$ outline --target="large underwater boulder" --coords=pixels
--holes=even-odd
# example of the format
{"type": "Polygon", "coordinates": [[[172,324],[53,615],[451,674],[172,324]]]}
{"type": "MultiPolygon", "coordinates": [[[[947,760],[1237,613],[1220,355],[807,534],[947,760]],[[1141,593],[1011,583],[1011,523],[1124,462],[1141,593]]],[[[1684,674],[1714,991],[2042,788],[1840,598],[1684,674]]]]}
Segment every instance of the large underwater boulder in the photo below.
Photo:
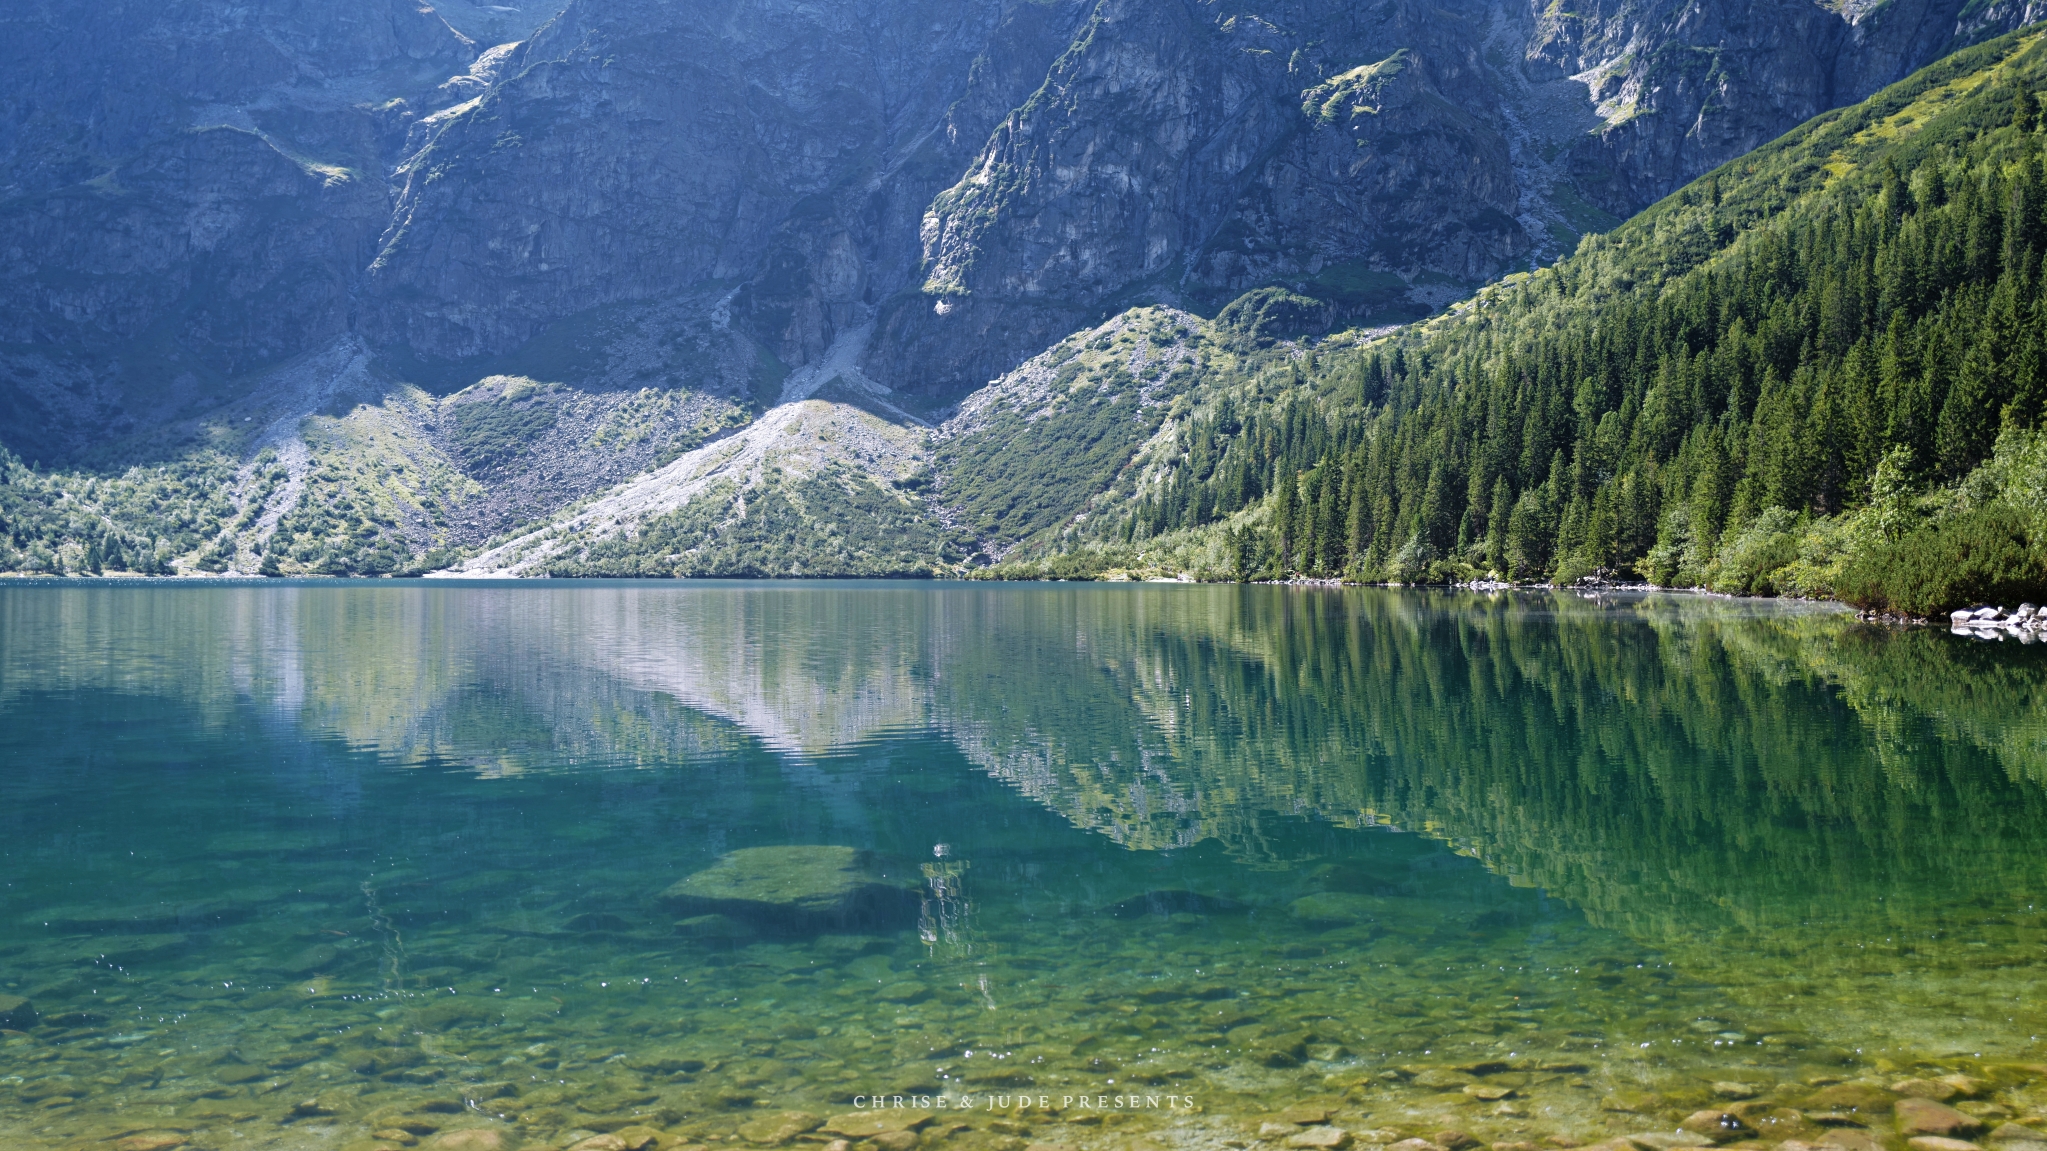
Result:
{"type": "Polygon", "coordinates": [[[685,878],[663,891],[659,899],[668,910],[689,916],[720,915],[749,925],[764,934],[791,935],[905,924],[918,904],[912,882],[863,850],[818,844],[746,848],[731,852],[710,867],[685,878]]]}

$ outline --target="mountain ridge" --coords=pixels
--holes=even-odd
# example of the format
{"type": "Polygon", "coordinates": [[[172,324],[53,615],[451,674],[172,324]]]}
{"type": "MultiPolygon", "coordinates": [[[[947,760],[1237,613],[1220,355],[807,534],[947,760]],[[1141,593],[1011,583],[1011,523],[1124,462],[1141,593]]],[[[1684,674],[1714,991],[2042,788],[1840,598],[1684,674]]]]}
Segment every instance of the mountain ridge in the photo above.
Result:
{"type": "MultiPolygon", "coordinates": [[[[931,440],[877,454],[926,480],[908,491],[857,458],[843,463],[932,528],[915,569],[955,571],[1016,552],[1049,499],[1072,515],[1123,490],[1193,376],[1248,361],[1295,336],[1417,319],[1519,261],[1547,261],[1635,204],[1610,188],[1654,189],[1805,108],[1928,52],[2036,16],[2032,4],[1960,5],[1927,0],[1842,12],[1760,2],[1706,20],[1694,4],[1647,4],[1569,26],[1541,7],[1461,4],[1434,15],[1397,1],[1343,11],[1300,0],[1259,11],[1101,3],[876,4],[789,17],[768,0],[729,0],[704,18],[680,20],[661,5],[569,6],[516,28],[456,4],[443,16],[365,1],[340,8],[340,38],[283,5],[255,5],[239,25],[287,63],[220,93],[187,79],[188,128],[131,127],[128,152],[0,198],[0,243],[38,268],[14,286],[14,331],[0,334],[0,442],[55,470],[9,466],[49,502],[9,518],[17,570],[90,570],[90,552],[149,553],[149,571],[418,572],[556,516],[815,395],[931,440]],[[1089,448],[1021,439],[1023,456],[1071,455],[1071,475],[1014,462],[952,421],[1007,393],[1048,350],[1119,339],[1132,305],[1174,315],[1187,377],[1129,408],[1137,422],[1108,433],[1075,413],[1120,403],[1119,381],[1062,416],[1089,448]],[[1696,90],[1659,83],[1651,57],[1703,38],[1735,56],[1759,29],[1814,22],[1832,71],[1821,94],[1768,58],[1708,73],[1723,101],[1692,116],[1739,126],[1668,153],[1613,142],[1680,118],[1696,90]],[[238,477],[169,520],[120,511],[154,470],[238,477]],[[149,233],[155,205],[213,203],[153,264],[136,264],[114,237],[149,233]],[[1616,121],[1610,93],[1634,93],[1635,112],[1616,121]],[[654,65],[672,58],[704,63],[684,76],[654,65]],[[379,83],[403,96],[348,102],[379,83]]],[[[0,137],[1,151],[51,168],[48,130],[0,137]]],[[[204,4],[158,16],[166,36],[197,35],[204,4]]],[[[46,5],[29,20],[45,45],[77,25],[46,5]]]]}

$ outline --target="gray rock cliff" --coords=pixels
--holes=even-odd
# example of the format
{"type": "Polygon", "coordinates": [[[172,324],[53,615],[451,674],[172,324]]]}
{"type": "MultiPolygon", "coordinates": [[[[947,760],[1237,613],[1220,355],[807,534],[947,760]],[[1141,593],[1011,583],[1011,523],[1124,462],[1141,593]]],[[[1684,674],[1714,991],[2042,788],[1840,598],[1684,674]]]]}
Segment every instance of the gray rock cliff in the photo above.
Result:
{"type": "Polygon", "coordinates": [[[1482,0],[1431,6],[1405,0],[1357,6],[1310,2],[1246,8],[1181,0],[1104,0],[1036,94],[1003,121],[961,180],[934,201],[921,232],[928,272],[920,297],[896,301],[878,356],[927,371],[940,389],[966,389],[1089,320],[1105,302],[1138,292],[1215,304],[1265,282],[1312,280],[1362,313],[1390,303],[1409,286],[1396,272],[1477,281],[1504,268],[1531,245],[1516,216],[1520,194],[1498,106],[1502,93],[1480,58],[1494,9],[1482,0]]]}
{"type": "Polygon", "coordinates": [[[1064,43],[1074,5],[910,0],[825,6],[754,0],[682,5],[642,2],[573,5],[510,55],[502,80],[470,104],[452,110],[401,168],[393,218],[369,273],[372,338],[439,361],[510,352],[564,316],[720,282],[741,288],[736,317],[791,364],[813,360],[840,332],[864,323],[866,306],[903,286],[916,271],[915,223],[929,197],[951,180],[990,118],[1006,110],[1064,43]]]}
{"type": "Polygon", "coordinates": [[[347,331],[354,294],[388,214],[379,141],[444,79],[475,56],[475,45],[413,0],[75,5],[32,0],[0,12],[0,252],[10,271],[0,282],[0,414],[10,446],[50,459],[152,421],[219,402],[225,381],[347,331]]]}
{"type": "Polygon", "coordinates": [[[2039,19],[2047,8],[2036,0],[1987,6],[1944,0],[1859,0],[1822,6],[1806,0],[1594,0],[1569,7],[1539,4],[1526,56],[1532,73],[1579,78],[1606,123],[1573,147],[1571,172],[1586,195],[1616,214],[1629,215],[1700,174],[1761,145],[1825,110],[1860,100],[1955,48],[2039,19]]]}

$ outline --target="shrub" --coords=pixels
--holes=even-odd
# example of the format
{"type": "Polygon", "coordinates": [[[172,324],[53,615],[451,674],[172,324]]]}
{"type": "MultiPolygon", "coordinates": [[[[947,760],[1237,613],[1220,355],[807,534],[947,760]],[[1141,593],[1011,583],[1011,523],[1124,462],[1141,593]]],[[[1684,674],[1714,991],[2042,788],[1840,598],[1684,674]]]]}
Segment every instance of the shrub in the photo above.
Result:
{"type": "Polygon", "coordinates": [[[2047,598],[2047,549],[2031,519],[2008,504],[1996,503],[1971,509],[1913,531],[1896,540],[1875,542],[1846,564],[1838,590],[1844,600],[1859,607],[1921,615],[1932,615],[1977,603],[2014,603],[2022,600],[2047,598]]]}
{"type": "Polygon", "coordinates": [[[1772,507],[1764,511],[1752,522],[1724,544],[1718,557],[1717,574],[1713,582],[1713,590],[1735,594],[1775,595],[1780,591],[1778,572],[1799,559],[1798,515],[1782,507],[1772,507]]]}

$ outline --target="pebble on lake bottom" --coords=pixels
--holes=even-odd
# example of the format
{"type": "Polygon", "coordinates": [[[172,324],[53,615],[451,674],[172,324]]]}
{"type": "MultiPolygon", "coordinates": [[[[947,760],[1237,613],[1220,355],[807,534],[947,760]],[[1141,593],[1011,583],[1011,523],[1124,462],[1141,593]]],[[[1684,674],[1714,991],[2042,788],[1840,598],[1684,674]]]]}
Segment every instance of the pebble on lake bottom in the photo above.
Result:
{"type": "Polygon", "coordinates": [[[167,1133],[145,1133],[126,1136],[115,1140],[113,1144],[115,1151],[169,1151],[186,1145],[188,1141],[182,1134],[167,1133]]]}

